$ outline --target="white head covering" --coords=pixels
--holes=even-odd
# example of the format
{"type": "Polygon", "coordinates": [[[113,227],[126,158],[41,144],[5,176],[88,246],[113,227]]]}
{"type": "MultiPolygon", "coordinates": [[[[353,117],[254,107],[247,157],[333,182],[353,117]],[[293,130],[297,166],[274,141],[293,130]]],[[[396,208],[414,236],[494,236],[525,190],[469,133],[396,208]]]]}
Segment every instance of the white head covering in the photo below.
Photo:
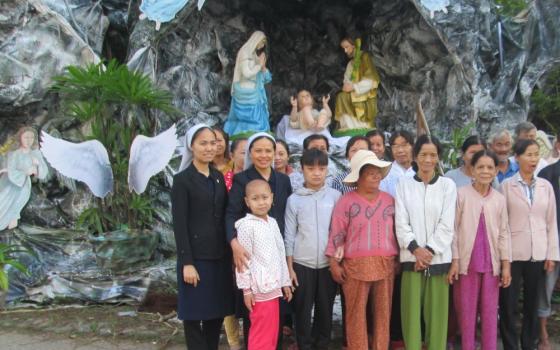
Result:
{"type": "Polygon", "coordinates": [[[191,145],[192,145],[193,137],[198,130],[205,128],[211,129],[211,127],[203,123],[199,123],[191,127],[187,132],[185,138],[185,146],[183,155],[179,169],[179,172],[182,171],[188,167],[192,161],[193,155],[191,145]]]}
{"type": "Polygon", "coordinates": [[[264,39],[266,39],[266,35],[261,31],[255,31],[244,45],[240,49],[237,55],[236,60],[232,84],[232,93],[233,91],[233,85],[237,82],[239,82],[242,74],[242,65],[241,63],[245,60],[252,59],[257,60],[256,49],[259,43],[264,39]]]}
{"type": "Polygon", "coordinates": [[[244,170],[248,169],[249,168],[253,165],[253,163],[250,156],[250,148],[252,144],[257,138],[266,137],[270,139],[275,145],[276,143],[275,138],[269,134],[265,132],[260,132],[253,134],[248,140],[246,146],[246,152],[244,162],[244,170]]]}

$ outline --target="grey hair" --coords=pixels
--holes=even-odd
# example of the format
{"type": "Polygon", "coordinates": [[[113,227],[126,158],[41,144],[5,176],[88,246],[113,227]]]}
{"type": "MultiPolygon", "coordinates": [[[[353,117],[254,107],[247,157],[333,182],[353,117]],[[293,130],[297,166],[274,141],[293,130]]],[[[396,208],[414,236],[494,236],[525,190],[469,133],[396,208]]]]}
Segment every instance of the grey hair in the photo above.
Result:
{"type": "Polygon", "coordinates": [[[515,130],[515,137],[518,138],[521,133],[529,132],[532,130],[537,129],[535,125],[531,122],[525,121],[527,122],[522,122],[516,125],[515,130]]]}
{"type": "Polygon", "coordinates": [[[492,144],[498,139],[505,137],[509,137],[508,138],[510,141],[510,143],[513,143],[513,138],[509,130],[505,129],[500,129],[496,131],[489,137],[489,143],[492,144]]]}

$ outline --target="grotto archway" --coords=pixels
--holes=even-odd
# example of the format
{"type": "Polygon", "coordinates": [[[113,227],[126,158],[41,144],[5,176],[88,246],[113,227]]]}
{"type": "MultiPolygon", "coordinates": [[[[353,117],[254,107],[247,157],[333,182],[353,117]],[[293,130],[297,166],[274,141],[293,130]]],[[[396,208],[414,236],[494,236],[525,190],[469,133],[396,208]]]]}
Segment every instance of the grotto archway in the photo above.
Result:
{"type": "MultiPolygon", "coordinates": [[[[363,38],[365,50],[371,52],[382,79],[379,95],[379,109],[378,126],[388,130],[397,127],[412,127],[416,100],[423,95],[432,96],[446,89],[449,72],[453,66],[453,61],[437,34],[426,22],[412,2],[406,1],[391,2],[364,0],[345,1],[341,0],[311,1],[288,0],[281,2],[269,0],[238,0],[234,1],[207,1],[202,12],[192,11],[179,17],[159,41],[157,68],[160,83],[175,93],[177,107],[191,115],[193,110],[204,120],[209,117],[222,120],[227,116],[230,98],[230,84],[237,51],[254,30],[263,30],[268,36],[268,65],[273,75],[273,80],[268,89],[273,125],[290,110],[289,97],[302,87],[310,90],[316,98],[330,92],[334,108],[334,94],[340,90],[347,59],[338,45],[345,34],[357,34],[363,38]]],[[[441,101],[428,101],[427,110],[445,109],[441,101]]],[[[141,46],[137,45],[130,50],[131,54],[141,46]]]]}

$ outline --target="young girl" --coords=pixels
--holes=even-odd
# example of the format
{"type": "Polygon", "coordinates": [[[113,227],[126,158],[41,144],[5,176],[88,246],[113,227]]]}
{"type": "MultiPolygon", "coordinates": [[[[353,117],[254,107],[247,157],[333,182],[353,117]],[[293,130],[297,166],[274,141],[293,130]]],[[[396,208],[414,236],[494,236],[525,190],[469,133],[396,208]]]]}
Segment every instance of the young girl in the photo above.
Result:
{"type": "Polygon", "coordinates": [[[248,344],[248,349],[271,350],[276,349],[279,325],[279,298],[283,295],[288,302],[292,299],[291,282],[286,261],[284,243],[276,220],[268,215],[273,202],[273,195],[269,184],[261,179],[249,181],[245,189],[245,202],[250,211],[246,216],[235,223],[238,241],[251,256],[248,268],[241,272],[236,269],[237,287],[243,291],[245,305],[249,311],[250,324],[248,344]]]}
{"type": "Polygon", "coordinates": [[[461,331],[462,349],[471,350],[476,349],[475,340],[477,316],[479,310],[481,322],[482,348],[488,350],[497,349],[497,318],[499,287],[507,288],[511,282],[510,263],[510,235],[507,227],[508,220],[505,197],[491,187],[497,173],[498,158],[494,153],[483,149],[474,154],[469,166],[474,181],[472,185],[463,186],[458,190],[456,210],[455,233],[452,246],[453,258],[448,277],[449,284],[456,283],[454,287],[454,298],[458,311],[461,331]]]}

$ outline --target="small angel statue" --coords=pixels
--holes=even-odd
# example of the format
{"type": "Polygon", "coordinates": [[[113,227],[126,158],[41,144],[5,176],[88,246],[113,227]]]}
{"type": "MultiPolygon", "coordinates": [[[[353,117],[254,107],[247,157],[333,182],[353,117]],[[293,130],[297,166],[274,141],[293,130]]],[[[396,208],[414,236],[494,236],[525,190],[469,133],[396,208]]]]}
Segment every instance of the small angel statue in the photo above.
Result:
{"type": "Polygon", "coordinates": [[[44,160],[42,155],[38,148],[38,142],[37,131],[31,127],[22,127],[17,134],[15,144],[17,148],[7,154],[6,167],[0,170],[0,230],[11,229],[17,227],[21,211],[27,203],[30,197],[31,191],[31,176],[43,180],[48,176],[48,167],[44,160]]]}

